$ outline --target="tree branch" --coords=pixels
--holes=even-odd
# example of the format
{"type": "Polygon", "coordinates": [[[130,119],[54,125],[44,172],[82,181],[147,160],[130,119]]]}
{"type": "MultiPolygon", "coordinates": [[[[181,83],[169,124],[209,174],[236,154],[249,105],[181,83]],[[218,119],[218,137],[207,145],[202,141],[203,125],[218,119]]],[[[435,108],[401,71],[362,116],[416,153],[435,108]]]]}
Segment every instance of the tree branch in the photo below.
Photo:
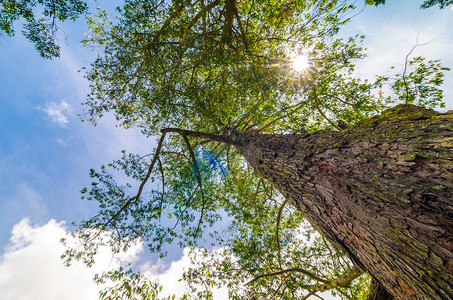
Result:
{"type": "Polygon", "coordinates": [[[188,3],[184,2],[171,14],[169,18],[166,19],[164,23],[156,34],[154,38],[150,44],[148,44],[148,48],[149,47],[156,44],[159,38],[162,34],[166,28],[181,12],[186,6],[190,4],[191,1],[188,1],[188,3]]]}
{"type": "Polygon", "coordinates": [[[278,261],[280,268],[281,266],[281,248],[279,236],[279,229],[282,212],[284,208],[288,201],[288,199],[287,197],[280,207],[278,213],[277,217],[276,232],[276,237],[278,252],[277,251],[278,257],[278,261]]]}
{"type": "Polygon", "coordinates": [[[200,137],[223,143],[230,145],[235,145],[235,142],[231,140],[228,136],[222,135],[217,135],[209,133],[187,130],[176,128],[166,128],[161,130],[162,133],[170,133],[168,132],[178,133],[182,135],[197,137],[200,137]]]}
{"type": "Polygon", "coordinates": [[[428,44],[435,40],[436,39],[433,39],[427,42],[420,44],[418,41],[419,36],[421,32],[420,31],[417,35],[416,42],[416,46],[415,44],[407,55],[406,54],[405,61],[404,70],[402,74],[403,84],[404,82],[406,94],[406,99],[405,104],[410,104],[409,101],[409,89],[408,84],[406,79],[406,75],[408,62],[409,57],[417,47],[423,46],[428,44]]]}
{"type": "Polygon", "coordinates": [[[327,120],[332,126],[338,130],[340,130],[342,129],[338,126],[328,118],[327,117],[322,111],[319,107],[319,101],[316,90],[316,86],[313,82],[313,80],[310,80],[311,86],[312,84],[314,99],[315,97],[315,105],[317,110],[325,120],[327,120]]]}
{"type": "Polygon", "coordinates": [[[202,201],[202,206],[201,215],[198,224],[197,228],[194,234],[194,238],[196,238],[197,234],[199,231],[201,225],[204,212],[205,204],[206,203],[203,191],[201,175],[200,174],[197,162],[192,148],[188,139],[186,135],[182,134],[183,139],[187,146],[190,154],[195,171],[195,175],[199,186],[200,186],[200,190],[202,201]]]}
{"type": "Polygon", "coordinates": [[[292,273],[296,272],[301,273],[311,278],[320,282],[327,283],[330,281],[321,278],[315,274],[309,271],[299,268],[295,267],[297,268],[292,268],[271,273],[259,275],[250,281],[245,284],[245,286],[246,286],[252,283],[261,278],[279,275],[287,273],[292,273]]]}
{"type": "Polygon", "coordinates": [[[342,287],[346,287],[355,279],[360,276],[365,272],[356,266],[353,266],[352,268],[344,272],[340,277],[327,281],[324,282],[324,284],[307,285],[305,288],[313,292],[322,292],[335,288],[342,287]]]}
{"type": "Polygon", "coordinates": [[[191,21],[185,30],[183,35],[179,43],[180,43],[181,46],[184,42],[190,30],[193,26],[199,19],[202,16],[208,11],[209,11],[220,4],[220,2],[219,0],[215,0],[215,1],[204,7],[191,21]]]}
{"type": "Polygon", "coordinates": [[[167,132],[162,130],[162,134],[157,146],[153,159],[148,169],[147,173],[140,186],[136,195],[128,200],[107,222],[102,225],[102,229],[103,229],[110,223],[125,209],[132,203],[132,201],[139,199],[143,190],[144,186],[148,180],[152,172],[154,166],[158,158],[165,136],[167,132]]]}

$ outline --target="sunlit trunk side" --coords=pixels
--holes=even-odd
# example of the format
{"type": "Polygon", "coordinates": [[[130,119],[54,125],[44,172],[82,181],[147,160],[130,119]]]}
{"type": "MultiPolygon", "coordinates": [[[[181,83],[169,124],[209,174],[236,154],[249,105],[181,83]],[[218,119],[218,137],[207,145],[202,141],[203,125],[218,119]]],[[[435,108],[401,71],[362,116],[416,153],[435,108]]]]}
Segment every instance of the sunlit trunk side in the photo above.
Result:
{"type": "Polygon", "coordinates": [[[310,222],[335,244],[348,254],[351,259],[375,278],[397,299],[453,299],[453,115],[440,113],[410,105],[399,105],[350,129],[342,131],[326,131],[305,135],[279,135],[235,134],[231,136],[239,151],[260,174],[267,179],[304,214],[310,222]]]}

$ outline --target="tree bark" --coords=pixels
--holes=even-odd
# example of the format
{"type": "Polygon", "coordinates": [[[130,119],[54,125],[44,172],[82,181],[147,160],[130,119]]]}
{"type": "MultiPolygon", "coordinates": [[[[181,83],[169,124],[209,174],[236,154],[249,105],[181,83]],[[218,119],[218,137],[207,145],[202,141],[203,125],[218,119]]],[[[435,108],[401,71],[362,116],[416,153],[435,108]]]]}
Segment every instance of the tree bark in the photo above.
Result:
{"type": "Polygon", "coordinates": [[[363,269],[367,271],[377,280],[397,299],[453,299],[453,114],[444,114],[410,105],[398,105],[380,115],[361,122],[352,128],[341,131],[325,131],[304,135],[270,135],[237,133],[230,136],[239,151],[253,168],[268,180],[305,215],[310,222],[363,269]]]}
{"type": "Polygon", "coordinates": [[[394,299],[381,284],[377,280],[373,278],[371,282],[370,290],[369,295],[368,295],[366,300],[392,300],[394,299]]]}

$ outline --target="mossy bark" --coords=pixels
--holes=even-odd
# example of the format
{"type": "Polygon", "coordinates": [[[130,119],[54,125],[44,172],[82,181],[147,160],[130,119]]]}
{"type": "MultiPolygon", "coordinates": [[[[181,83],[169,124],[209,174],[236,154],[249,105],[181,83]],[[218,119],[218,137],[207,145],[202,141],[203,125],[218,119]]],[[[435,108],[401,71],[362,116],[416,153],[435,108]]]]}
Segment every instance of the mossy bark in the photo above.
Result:
{"type": "Polygon", "coordinates": [[[240,134],[234,135],[234,142],[242,155],[262,176],[266,178],[303,213],[310,222],[335,244],[348,254],[353,261],[379,281],[396,299],[453,299],[453,115],[440,113],[410,105],[400,105],[386,111],[381,115],[363,121],[352,128],[341,131],[326,131],[305,135],[282,135],[240,134]]]}

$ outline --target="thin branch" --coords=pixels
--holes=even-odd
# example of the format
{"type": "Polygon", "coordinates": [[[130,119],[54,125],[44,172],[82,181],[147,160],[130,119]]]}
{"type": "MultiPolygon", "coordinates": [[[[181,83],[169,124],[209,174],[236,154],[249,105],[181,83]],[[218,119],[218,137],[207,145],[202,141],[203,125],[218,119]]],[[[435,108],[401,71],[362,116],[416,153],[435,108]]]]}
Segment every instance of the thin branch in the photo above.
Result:
{"type": "Polygon", "coordinates": [[[167,132],[162,130],[162,134],[157,146],[153,159],[148,169],[147,173],[140,186],[136,195],[128,200],[107,222],[102,225],[102,229],[103,229],[110,223],[135,200],[139,199],[142,193],[144,186],[148,180],[152,172],[154,166],[157,160],[165,138],[165,136],[167,132]]]}
{"type": "Polygon", "coordinates": [[[187,160],[189,160],[189,159],[185,154],[173,151],[161,151],[161,153],[166,154],[173,154],[181,157],[187,160]]]}
{"type": "Polygon", "coordinates": [[[166,128],[160,131],[166,133],[170,132],[177,133],[187,136],[200,137],[223,143],[230,145],[235,145],[235,142],[231,140],[228,136],[221,135],[217,135],[209,133],[196,131],[187,130],[176,128],[166,128]]]}
{"type": "Polygon", "coordinates": [[[430,43],[436,39],[434,38],[427,42],[420,44],[418,41],[419,36],[421,32],[418,32],[416,39],[416,46],[415,44],[407,55],[406,54],[405,61],[404,70],[402,74],[403,84],[404,82],[406,93],[406,99],[405,104],[409,104],[409,89],[408,84],[406,80],[406,74],[407,70],[408,62],[409,57],[416,48],[422,46],[426,45],[430,43]]]}
{"type": "Polygon", "coordinates": [[[281,246],[279,236],[279,229],[281,218],[282,213],[285,205],[287,204],[288,200],[289,199],[285,199],[285,200],[280,207],[278,213],[277,217],[276,232],[276,237],[278,252],[277,251],[278,257],[278,262],[281,269],[281,246]]]}
{"type": "Polygon", "coordinates": [[[314,292],[310,292],[300,300],[306,300],[307,299],[312,295],[313,295],[314,292]]]}
{"type": "Polygon", "coordinates": [[[161,205],[164,202],[165,188],[164,171],[163,170],[162,163],[159,157],[158,159],[159,165],[159,169],[161,173],[162,181],[162,188],[161,205]]]}
{"type": "Polygon", "coordinates": [[[309,285],[305,286],[306,289],[311,291],[318,292],[322,292],[335,288],[341,287],[345,287],[349,286],[352,281],[360,276],[365,272],[356,266],[353,266],[352,268],[344,272],[341,276],[331,280],[323,282],[325,283],[323,284],[319,284],[309,285]]]}
{"type": "Polygon", "coordinates": [[[289,273],[288,275],[283,277],[281,281],[281,282],[278,287],[274,293],[274,295],[277,295],[278,292],[283,285],[286,280],[286,278],[289,278],[287,277],[291,275],[289,273]]]}
{"type": "Polygon", "coordinates": [[[234,7],[234,11],[241,35],[242,38],[244,43],[245,48],[248,52],[249,48],[249,43],[244,29],[243,26],[241,19],[239,15],[239,13],[236,6],[234,7]]]}
{"type": "Polygon", "coordinates": [[[278,271],[276,272],[265,274],[260,275],[256,277],[250,281],[245,284],[245,286],[246,286],[256,281],[261,278],[267,277],[274,276],[287,273],[295,273],[293,272],[301,273],[311,278],[320,282],[326,283],[330,281],[321,278],[309,271],[299,268],[295,267],[297,268],[292,268],[278,271]]]}
{"type": "Polygon", "coordinates": [[[194,25],[200,18],[201,16],[205,15],[207,11],[209,11],[220,4],[220,2],[219,0],[215,0],[215,1],[206,6],[204,6],[202,10],[193,18],[185,30],[183,35],[179,43],[180,43],[181,46],[184,42],[190,30],[194,25]]]}
{"type": "Polygon", "coordinates": [[[186,6],[190,4],[191,1],[188,1],[188,3],[184,2],[171,14],[169,18],[167,18],[162,26],[155,36],[153,40],[148,46],[149,47],[156,44],[159,38],[162,34],[166,28],[166,27],[170,25],[170,24],[181,12],[186,6]]]}
{"type": "Polygon", "coordinates": [[[310,80],[311,86],[312,84],[314,99],[315,97],[315,106],[317,110],[325,120],[327,120],[332,126],[338,130],[340,130],[342,129],[338,126],[328,118],[327,117],[322,111],[319,107],[319,100],[317,95],[315,83],[314,85],[313,80],[310,80]]]}
{"type": "Polygon", "coordinates": [[[190,154],[190,156],[192,160],[193,166],[195,170],[195,174],[199,187],[200,185],[200,190],[202,201],[202,206],[201,215],[198,224],[197,228],[194,234],[194,238],[196,238],[198,232],[199,232],[203,217],[204,213],[205,205],[206,201],[204,195],[202,184],[202,181],[197,162],[192,148],[188,139],[186,135],[182,134],[183,139],[186,144],[190,154]]]}
{"type": "Polygon", "coordinates": [[[348,299],[350,300],[354,300],[354,298],[350,296],[346,293],[340,289],[338,288],[335,289],[348,299]]]}
{"type": "Polygon", "coordinates": [[[320,299],[324,300],[324,298],[323,298],[315,293],[314,292],[313,296],[318,297],[320,299]]]}

